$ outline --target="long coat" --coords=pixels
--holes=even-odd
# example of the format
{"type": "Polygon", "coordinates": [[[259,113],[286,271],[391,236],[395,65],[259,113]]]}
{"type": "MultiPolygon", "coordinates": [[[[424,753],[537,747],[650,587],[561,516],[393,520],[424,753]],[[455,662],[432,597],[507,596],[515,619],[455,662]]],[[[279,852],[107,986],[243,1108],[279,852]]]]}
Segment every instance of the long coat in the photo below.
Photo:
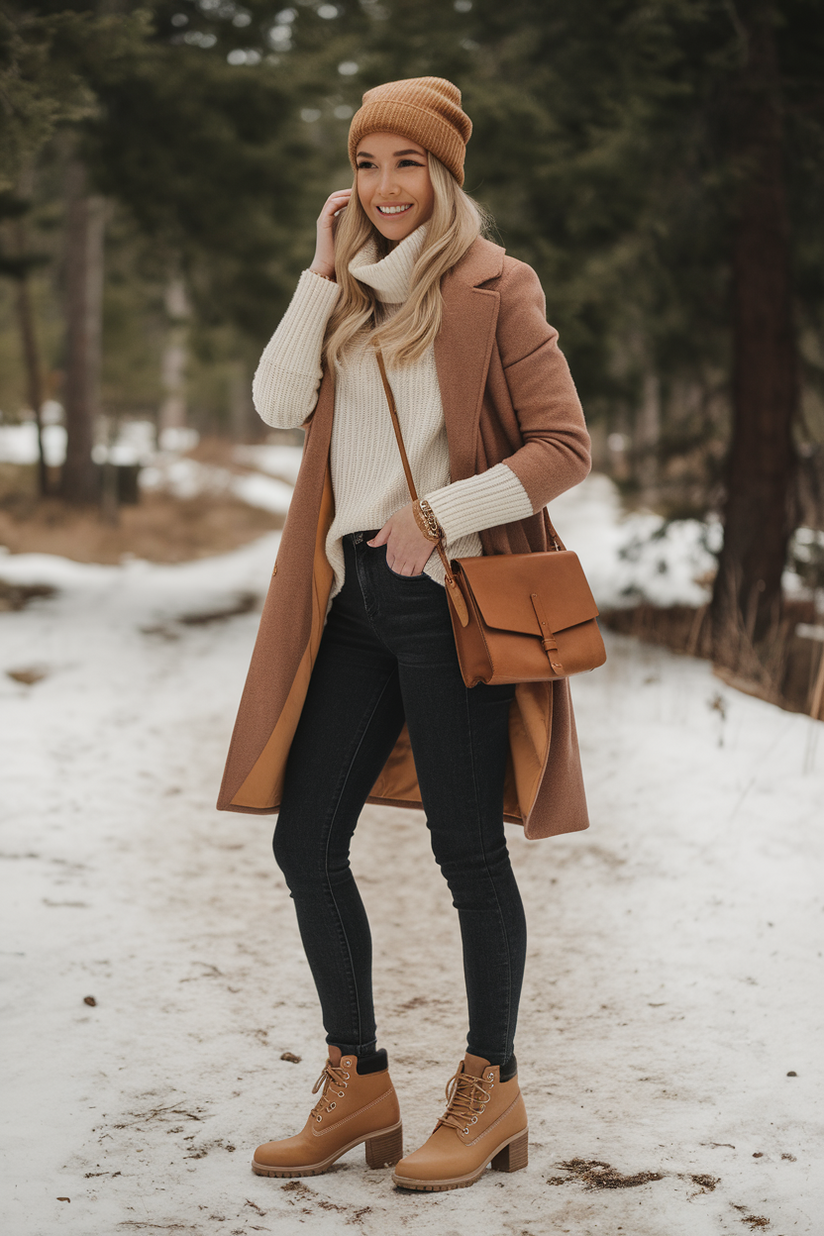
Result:
{"type": "MultiPolygon", "coordinates": [[[[452,482],[469,477],[505,460],[522,482],[537,513],[526,519],[480,532],[484,554],[521,553],[547,548],[541,511],[555,496],[582,480],[589,470],[589,442],[579,401],[565,360],[557,345],[557,332],[546,323],[544,294],[533,269],[505,255],[503,248],[479,238],[442,281],[443,321],[435,343],[435,359],[444,412],[452,482]]],[[[324,549],[335,506],[328,463],[334,410],[333,373],[325,371],[314,412],[307,423],[303,457],[271,581],[229,751],[217,809],[266,814],[278,811],[289,749],[299,719],[323,629],[333,577],[324,549]]],[[[510,714],[510,757],[505,790],[505,819],[523,824],[529,838],[585,829],[588,821],[569,683],[562,681],[518,685],[510,714]]],[[[408,734],[405,727],[367,801],[422,809],[408,734]]]]}

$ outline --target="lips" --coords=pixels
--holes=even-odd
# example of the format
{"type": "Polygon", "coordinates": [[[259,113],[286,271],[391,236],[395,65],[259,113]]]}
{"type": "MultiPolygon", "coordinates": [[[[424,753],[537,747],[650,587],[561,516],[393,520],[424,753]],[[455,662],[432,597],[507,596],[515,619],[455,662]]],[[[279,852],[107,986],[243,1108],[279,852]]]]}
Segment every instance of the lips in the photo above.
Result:
{"type": "Polygon", "coordinates": [[[377,206],[376,208],[382,215],[389,216],[402,214],[411,209],[411,204],[404,204],[406,205],[390,206],[377,206]]]}

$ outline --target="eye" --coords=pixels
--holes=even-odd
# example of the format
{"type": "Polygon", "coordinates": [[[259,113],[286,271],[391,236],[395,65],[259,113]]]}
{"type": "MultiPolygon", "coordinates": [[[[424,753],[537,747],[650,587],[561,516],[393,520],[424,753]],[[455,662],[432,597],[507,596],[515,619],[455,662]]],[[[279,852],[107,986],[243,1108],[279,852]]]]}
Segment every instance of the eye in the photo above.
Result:
{"type": "Polygon", "coordinates": [[[374,166],[374,164],[368,161],[361,161],[357,163],[357,170],[366,170],[374,166]]]}
{"type": "Polygon", "coordinates": [[[404,166],[406,165],[415,167],[419,167],[423,166],[421,162],[415,160],[410,158],[407,158],[400,161],[399,166],[404,166]]]}

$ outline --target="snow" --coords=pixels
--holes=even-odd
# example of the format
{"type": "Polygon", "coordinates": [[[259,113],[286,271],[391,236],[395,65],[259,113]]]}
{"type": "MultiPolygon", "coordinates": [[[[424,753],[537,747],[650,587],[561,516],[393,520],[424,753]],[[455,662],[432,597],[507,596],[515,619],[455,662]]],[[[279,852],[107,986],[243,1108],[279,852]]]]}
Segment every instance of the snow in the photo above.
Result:
{"type": "Polygon", "coordinates": [[[292,495],[293,487],[278,479],[260,474],[252,474],[234,477],[231,486],[232,491],[235,496],[248,504],[277,513],[285,514],[288,510],[292,495]]]}
{"type": "MultiPolygon", "coordinates": [[[[86,565],[43,555],[0,556],[0,576],[12,581],[53,583],[57,596],[0,617],[0,740],[4,754],[2,952],[6,1074],[2,1123],[2,1211],[8,1236],[109,1236],[134,1232],[326,1234],[489,1236],[712,1236],[756,1230],[746,1217],[764,1217],[775,1236],[821,1236],[824,1193],[821,1162],[824,727],[735,692],[714,678],[709,665],[607,633],[608,664],[573,683],[592,820],[590,831],[528,844],[515,826],[508,831],[530,926],[530,950],[517,1044],[521,1081],[531,1121],[530,1166],[511,1176],[489,1173],[468,1191],[405,1196],[354,1150],[326,1175],[291,1182],[254,1177],[248,1161],[257,1142],[295,1131],[304,1121],[324,1056],[322,1026],[287,892],[270,854],[271,818],[216,813],[213,803],[258,620],[257,612],[192,625],[183,617],[226,612],[241,595],[265,590],[280,537],[276,532],[229,555],[182,565],[86,565]],[[575,1158],[607,1162],[623,1173],[658,1172],[662,1178],[630,1189],[588,1190],[559,1165],[575,1158]],[[36,667],[46,675],[32,686],[13,681],[6,672],[36,667]],[[718,1179],[712,1192],[693,1177],[718,1179]]],[[[373,925],[379,1028],[401,1101],[408,1149],[421,1144],[442,1109],[444,1087],[464,1049],[464,1006],[457,925],[420,813],[368,807],[356,835],[353,861],[373,925]]],[[[621,595],[634,564],[613,562],[625,531],[611,534],[596,480],[591,502],[584,487],[552,508],[561,535],[580,553],[594,588],[621,595]]]]}
{"type": "Polygon", "coordinates": [[[282,478],[293,485],[296,481],[303,450],[298,446],[282,444],[261,444],[259,445],[244,445],[236,447],[233,453],[236,462],[257,470],[282,478]]]}
{"type": "Polygon", "coordinates": [[[709,599],[708,579],[715,570],[714,551],[721,545],[720,525],[693,520],[667,521],[652,512],[623,513],[617,488],[604,474],[593,474],[581,485],[563,495],[552,504],[551,516],[562,541],[577,552],[601,608],[622,607],[644,600],[662,606],[681,604],[700,606],[709,599]]]}
{"type": "Polygon", "coordinates": [[[202,494],[214,494],[227,493],[250,505],[283,514],[287,513],[294,487],[281,480],[259,473],[237,474],[228,469],[173,455],[167,456],[158,455],[140,474],[140,486],[147,490],[162,490],[182,499],[192,498],[202,494]]]}
{"type": "MultiPolygon", "coordinates": [[[[36,462],[38,457],[36,424],[32,421],[19,424],[0,425],[0,461],[18,464],[31,464],[36,462]]],[[[48,424],[43,426],[42,435],[45,460],[48,466],[60,466],[65,459],[66,443],[66,430],[62,425],[48,424]]]]}

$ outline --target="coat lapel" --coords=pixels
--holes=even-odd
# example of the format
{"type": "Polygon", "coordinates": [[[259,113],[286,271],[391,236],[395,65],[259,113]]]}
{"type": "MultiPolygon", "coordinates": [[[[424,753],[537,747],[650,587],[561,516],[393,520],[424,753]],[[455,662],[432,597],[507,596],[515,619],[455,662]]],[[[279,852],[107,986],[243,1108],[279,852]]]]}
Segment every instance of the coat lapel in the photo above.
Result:
{"type": "Polygon", "coordinates": [[[443,319],[434,350],[449,447],[451,480],[456,481],[473,475],[476,469],[476,444],[477,428],[495,335],[500,298],[497,291],[477,286],[501,275],[505,250],[479,237],[461,261],[442,281],[443,319]]]}

